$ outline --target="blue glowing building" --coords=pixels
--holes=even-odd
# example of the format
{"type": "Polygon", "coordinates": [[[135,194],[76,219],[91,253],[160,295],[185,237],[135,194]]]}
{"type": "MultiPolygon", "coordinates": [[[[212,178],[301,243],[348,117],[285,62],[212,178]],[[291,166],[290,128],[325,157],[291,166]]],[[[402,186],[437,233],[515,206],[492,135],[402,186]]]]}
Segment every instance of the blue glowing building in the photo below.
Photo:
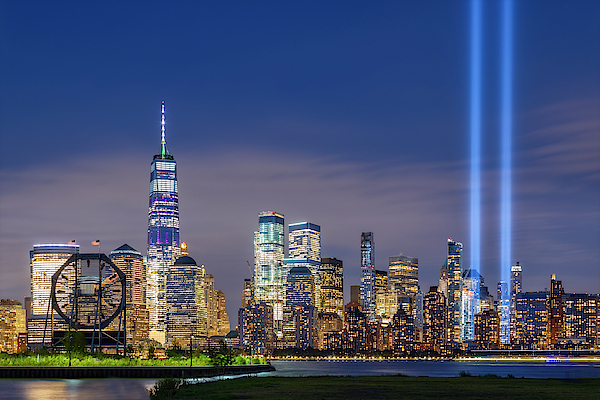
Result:
{"type": "Polygon", "coordinates": [[[360,298],[362,310],[369,318],[373,318],[375,314],[375,306],[374,285],[375,273],[374,250],[373,232],[362,232],[361,237],[361,275],[360,298]]]}
{"type": "Polygon", "coordinates": [[[161,107],[161,150],[159,154],[155,155],[151,164],[151,174],[150,181],[147,261],[147,305],[149,312],[149,338],[165,343],[167,301],[166,300],[166,279],[170,267],[180,255],[179,220],[179,210],[176,162],[167,149],[165,123],[165,105],[163,100],[161,107]]]}

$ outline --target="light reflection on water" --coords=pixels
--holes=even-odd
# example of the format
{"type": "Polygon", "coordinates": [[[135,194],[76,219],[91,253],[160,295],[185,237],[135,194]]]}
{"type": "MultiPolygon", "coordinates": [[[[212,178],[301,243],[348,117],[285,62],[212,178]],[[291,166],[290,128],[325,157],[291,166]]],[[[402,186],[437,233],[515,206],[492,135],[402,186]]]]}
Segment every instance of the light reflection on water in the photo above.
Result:
{"type": "MultiPolygon", "coordinates": [[[[460,371],[467,371],[473,375],[495,374],[501,376],[514,375],[515,377],[568,379],[579,378],[600,378],[600,363],[584,363],[570,362],[554,364],[528,362],[520,363],[516,362],[454,361],[334,361],[323,360],[319,361],[271,361],[277,371],[255,374],[251,376],[269,376],[360,375],[387,375],[402,374],[414,376],[428,376],[453,377],[458,375],[460,371]]],[[[154,385],[156,379],[93,379],[71,380],[21,380],[0,379],[0,400],[107,400],[118,399],[145,400],[149,398],[146,391],[154,385]]],[[[202,378],[190,380],[201,383],[221,378],[202,378]]],[[[234,378],[232,375],[224,378],[234,378]]]]}
{"type": "Polygon", "coordinates": [[[22,379],[16,380],[0,379],[0,399],[5,400],[110,400],[114,399],[145,400],[149,399],[146,389],[152,387],[156,380],[150,379],[104,379],[34,380],[22,379]]]}

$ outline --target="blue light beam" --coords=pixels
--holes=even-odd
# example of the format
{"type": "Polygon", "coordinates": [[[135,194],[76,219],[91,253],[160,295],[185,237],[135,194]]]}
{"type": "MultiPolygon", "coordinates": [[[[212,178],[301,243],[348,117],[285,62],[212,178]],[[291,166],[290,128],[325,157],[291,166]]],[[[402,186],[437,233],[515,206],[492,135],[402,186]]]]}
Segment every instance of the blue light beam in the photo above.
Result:
{"type": "MultiPolygon", "coordinates": [[[[471,22],[470,75],[470,151],[471,159],[470,182],[471,187],[470,196],[470,253],[471,269],[480,272],[481,244],[481,112],[482,90],[482,0],[471,0],[471,22]]],[[[469,321],[472,326],[470,332],[474,332],[474,316],[479,310],[479,279],[471,279],[473,297],[469,312],[470,316],[469,321]]]]}
{"type": "MultiPolygon", "coordinates": [[[[502,2],[501,47],[501,147],[501,251],[500,257],[501,281],[510,282],[512,227],[511,215],[512,211],[511,202],[512,195],[511,190],[512,123],[512,86],[513,72],[512,68],[513,62],[513,0],[505,0],[502,2]]],[[[510,344],[510,318],[508,305],[510,300],[508,291],[502,291],[501,308],[501,343],[510,344]]]]}

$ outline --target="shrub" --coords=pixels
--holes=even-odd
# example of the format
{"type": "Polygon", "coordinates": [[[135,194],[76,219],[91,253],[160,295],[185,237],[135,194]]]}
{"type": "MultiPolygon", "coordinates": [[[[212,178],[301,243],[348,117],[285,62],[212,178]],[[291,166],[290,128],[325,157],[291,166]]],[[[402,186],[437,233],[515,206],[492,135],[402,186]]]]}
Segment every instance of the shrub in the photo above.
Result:
{"type": "Polygon", "coordinates": [[[173,399],[177,390],[184,384],[181,379],[173,378],[166,378],[158,380],[152,388],[148,391],[151,399],[173,399]]]}
{"type": "Polygon", "coordinates": [[[463,371],[465,370],[459,372],[459,374],[460,377],[470,377],[472,376],[470,372],[468,371],[463,371]]]}

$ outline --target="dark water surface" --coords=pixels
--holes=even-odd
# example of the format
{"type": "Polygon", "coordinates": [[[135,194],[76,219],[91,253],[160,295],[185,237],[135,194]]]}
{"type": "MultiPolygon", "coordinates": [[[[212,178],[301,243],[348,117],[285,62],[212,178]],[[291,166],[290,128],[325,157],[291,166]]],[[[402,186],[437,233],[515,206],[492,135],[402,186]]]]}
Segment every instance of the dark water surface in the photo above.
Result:
{"type": "MultiPolygon", "coordinates": [[[[516,377],[568,379],[581,378],[600,378],[600,363],[565,362],[557,363],[533,362],[456,361],[332,361],[322,360],[320,361],[271,361],[277,371],[273,372],[257,374],[259,376],[306,376],[325,375],[354,376],[403,374],[413,376],[450,377],[457,376],[462,370],[475,375],[495,374],[501,376],[511,374],[516,377]]],[[[71,380],[20,380],[0,379],[0,400],[71,400],[148,399],[146,389],[154,385],[155,379],[93,379],[71,380]]]]}

